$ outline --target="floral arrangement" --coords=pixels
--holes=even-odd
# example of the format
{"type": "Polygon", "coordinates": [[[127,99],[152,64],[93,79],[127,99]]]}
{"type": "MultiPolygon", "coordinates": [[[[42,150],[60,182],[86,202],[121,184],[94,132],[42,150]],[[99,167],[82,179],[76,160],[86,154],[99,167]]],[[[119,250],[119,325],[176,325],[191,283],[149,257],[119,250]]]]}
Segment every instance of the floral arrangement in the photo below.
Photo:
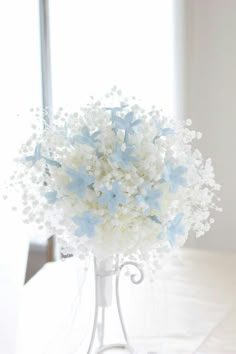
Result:
{"type": "Polygon", "coordinates": [[[91,253],[102,260],[114,254],[119,254],[125,257],[135,257],[145,261],[150,260],[154,263],[159,253],[184,244],[190,233],[200,236],[207,232],[214,221],[210,216],[210,209],[219,209],[214,202],[215,194],[221,187],[215,183],[211,159],[204,161],[200,151],[192,148],[192,140],[201,138],[201,134],[190,129],[191,121],[177,121],[165,116],[154,107],[146,111],[134,99],[125,99],[117,89],[113,89],[103,100],[97,101],[91,98],[91,102],[77,112],[70,114],[61,109],[54,115],[52,124],[43,127],[41,121],[33,126],[34,132],[26,144],[21,147],[16,170],[14,174],[14,186],[20,189],[25,223],[35,223],[38,229],[49,235],[56,235],[65,254],[72,254],[81,257],[91,253]]]}

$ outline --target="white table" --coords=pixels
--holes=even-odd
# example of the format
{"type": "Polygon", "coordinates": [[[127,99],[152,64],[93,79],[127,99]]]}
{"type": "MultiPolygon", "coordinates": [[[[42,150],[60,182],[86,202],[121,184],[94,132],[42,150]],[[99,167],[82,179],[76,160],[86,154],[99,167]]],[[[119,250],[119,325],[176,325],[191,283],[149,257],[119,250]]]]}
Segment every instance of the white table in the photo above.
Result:
{"type": "MultiPolygon", "coordinates": [[[[121,282],[121,298],[125,314],[125,318],[130,339],[136,348],[138,354],[156,353],[167,354],[232,354],[236,352],[236,253],[221,253],[183,249],[177,258],[173,258],[169,264],[159,272],[158,280],[151,284],[147,281],[137,286],[131,285],[129,279],[125,277],[121,282]]],[[[91,329],[93,308],[93,277],[91,269],[86,276],[80,267],[80,263],[76,260],[47,264],[25,287],[23,293],[18,342],[18,354],[85,354],[91,329]]],[[[119,340],[119,333],[115,325],[116,314],[110,309],[107,315],[108,324],[107,329],[109,340],[119,340]]]]}

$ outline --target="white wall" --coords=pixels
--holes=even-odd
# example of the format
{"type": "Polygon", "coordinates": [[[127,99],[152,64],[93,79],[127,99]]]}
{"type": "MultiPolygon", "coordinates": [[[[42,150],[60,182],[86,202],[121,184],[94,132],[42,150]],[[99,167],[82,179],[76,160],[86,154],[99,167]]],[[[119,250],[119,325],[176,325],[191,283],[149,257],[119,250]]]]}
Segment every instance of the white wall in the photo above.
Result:
{"type": "Polygon", "coordinates": [[[236,66],[236,0],[185,0],[185,7],[186,44],[187,64],[186,69],[187,74],[185,104],[185,112],[194,122],[194,127],[202,131],[204,135],[201,143],[201,147],[206,155],[212,157],[215,167],[217,181],[222,184],[222,205],[225,212],[217,215],[216,222],[210,233],[199,241],[192,241],[195,246],[206,247],[236,249],[236,217],[235,213],[236,189],[236,66]]]}

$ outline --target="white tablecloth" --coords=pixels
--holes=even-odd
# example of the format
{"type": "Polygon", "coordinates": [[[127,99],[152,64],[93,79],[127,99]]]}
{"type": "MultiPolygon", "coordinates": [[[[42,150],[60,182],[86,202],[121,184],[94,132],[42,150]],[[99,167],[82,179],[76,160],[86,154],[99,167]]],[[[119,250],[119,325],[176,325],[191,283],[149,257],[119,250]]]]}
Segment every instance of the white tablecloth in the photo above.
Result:
{"type": "MultiPolygon", "coordinates": [[[[182,249],[178,256],[171,259],[159,273],[156,282],[150,283],[146,280],[140,285],[131,285],[129,278],[123,277],[121,281],[121,297],[127,329],[130,336],[130,340],[139,354],[155,353],[168,354],[232,354],[236,352],[236,253],[222,253],[182,249]]],[[[87,274],[82,271],[80,262],[72,259],[65,262],[59,262],[48,264],[26,285],[23,292],[18,340],[18,354],[86,354],[88,341],[92,323],[94,289],[93,284],[92,264],[87,274]]],[[[112,308],[107,311],[107,341],[116,341],[120,339],[120,333],[116,325],[116,311],[112,308]]]]}

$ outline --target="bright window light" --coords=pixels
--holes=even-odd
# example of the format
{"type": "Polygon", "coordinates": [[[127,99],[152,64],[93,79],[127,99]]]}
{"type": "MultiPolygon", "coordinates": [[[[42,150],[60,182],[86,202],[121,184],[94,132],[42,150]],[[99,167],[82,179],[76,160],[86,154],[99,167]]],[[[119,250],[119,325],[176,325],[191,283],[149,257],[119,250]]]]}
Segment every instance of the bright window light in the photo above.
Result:
{"type": "Polygon", "coordinates": [[[113,85],[117,85],[128,96],[136,96],[148,104],[154,103],[172,115],[174,107],[174,72],[173,17],[173,0],[88,0],[84,1],[80,0],[51,0],[50,4],[51,26],[51,35],[54,107],[65,106],[75,109],[92,94],[98,97],[109,90],[113,85]]]}
{"type": "Polygon", "coordinates": [[[2,250],[0,260],[0,284],[2,284],[0,294],[0,326],[1,330],[0,343],[0,353],[15,353],[15,341],[19,300],[24,280],[28,248],[28,237],[26,229],[22,223],[13,213],[11,209],[3,199],[2,195],[7,194],[3,181],[8,178],[12,171],[12,162],[18,150],[20,144],[28,134],[29,120],[29,115],[25,114],[32,107],[41,105],[39,33],[38,12],[38,2],[29,0],[24,1],[12,0],[0,2],[0,34],[1,52],[0,81],[1,113],[0,146],[1,173],[0,180],[1,194],[0,198],[1,220],[1,232],[0,237],[2,250]]]}

